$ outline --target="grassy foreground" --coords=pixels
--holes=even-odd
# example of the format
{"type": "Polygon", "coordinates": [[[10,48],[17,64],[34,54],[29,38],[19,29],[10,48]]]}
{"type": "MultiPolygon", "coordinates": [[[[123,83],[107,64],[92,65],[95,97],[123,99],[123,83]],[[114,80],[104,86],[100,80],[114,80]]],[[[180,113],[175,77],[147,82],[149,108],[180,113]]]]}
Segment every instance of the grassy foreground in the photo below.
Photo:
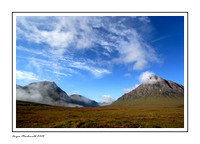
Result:
{"type": "Polygon", "coordinates": [[[107,106],[103,107],[87,108],[77,108],[57,107],[26,102],[18,101],[17,100],[16,117],[16,127],[19,128],[184,128],[184,107],[140,107],[115,107],[107,106]]]}

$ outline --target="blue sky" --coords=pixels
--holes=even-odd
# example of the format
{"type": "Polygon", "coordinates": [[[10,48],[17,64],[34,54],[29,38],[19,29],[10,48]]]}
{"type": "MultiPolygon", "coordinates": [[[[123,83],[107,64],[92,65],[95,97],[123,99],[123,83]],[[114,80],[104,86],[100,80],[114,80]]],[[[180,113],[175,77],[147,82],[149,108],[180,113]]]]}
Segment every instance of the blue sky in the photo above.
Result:
{"type": "Polygon", "coordinates": [[[97,101],[110,101],[119,97],[138,86],[141,82],[140,77],[145,73],[157,75],[165,79],[174,81],[180,84],[184,85],[184,17],[182,16],[129,16],[95,16],[56,16],[52,17],[48,16],[16,16],[16,83],[23,86],[33,82],[46,80],[56,82],[58,86],[70,95],[76,93],[97,101]]]}

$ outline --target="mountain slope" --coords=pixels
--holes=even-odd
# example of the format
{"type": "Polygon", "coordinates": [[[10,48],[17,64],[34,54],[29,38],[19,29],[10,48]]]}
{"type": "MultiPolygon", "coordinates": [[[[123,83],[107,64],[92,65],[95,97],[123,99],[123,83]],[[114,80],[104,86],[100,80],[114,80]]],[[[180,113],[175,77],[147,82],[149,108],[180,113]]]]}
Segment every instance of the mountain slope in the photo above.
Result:
{"type": "MultiPolygon", "coordinates": [[[[43,104],[47,104],[56,106],[75,107],[83,107],[85,106],[90,107],[94,107],[94,105],[92,102],[90,103],[85,104],[85,102],[77,101],[76,101],[67,95],[67,93],[65,92],[60,88],[53,82],[46,81],[43,81],[39,82],[35,82],[23,87],[18,85],[16,85],[16,99],[19,100],[33,102],[35,102],[43,104]]],[[[92,101],[90,100],[88,99],[88,101],[92,101]]]]}
{"type": "Polygon", "coordinates": [[[135,89],[130,92],[125,94],[112,104],[113,105],[124,106],[128,105],[126,106],[182,106],[184,103],[184,87],[181,85],[168,80],[163,79],[157,76],[152,76],[147,82],[142,84],[135,89]]]}
{"type": "Polygon", "coordinates": [[[96,107],[100,105],[95,101],[88,99],[82,96],[77,94],[74,94],[70,96],[72,104],[73,103],[74,103],[82,105],[86,107],[96,107]]]}

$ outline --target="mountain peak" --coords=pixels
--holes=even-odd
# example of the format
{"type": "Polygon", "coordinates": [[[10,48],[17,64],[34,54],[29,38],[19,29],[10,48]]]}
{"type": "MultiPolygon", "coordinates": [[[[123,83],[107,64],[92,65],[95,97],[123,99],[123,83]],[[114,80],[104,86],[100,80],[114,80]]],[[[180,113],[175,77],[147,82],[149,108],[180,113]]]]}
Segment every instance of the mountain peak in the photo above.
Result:
{"type": "Polygon", "coordinates": [[[160,80],[164,80],[162,78],[156,75],[154,75],[149,78],[151,79],[160,80]]]}
{"type": "Polygon", "coordinates": [[[145,77],[141,79],[141,82],[144,84],[152,84],[156,83],[160,81],[164,81],[163,80],[161,77],[154,75],[150,77],[145,77]]]}
{"type": "Polygon", "coordinates": [[[41,81],[39,82],[35,82],[28,84],[31,85],[44,85],[42,86],[47,85],[52,85],[57,86],[55,82],[51,81],[53,82],[49,81],[41,81]]]}

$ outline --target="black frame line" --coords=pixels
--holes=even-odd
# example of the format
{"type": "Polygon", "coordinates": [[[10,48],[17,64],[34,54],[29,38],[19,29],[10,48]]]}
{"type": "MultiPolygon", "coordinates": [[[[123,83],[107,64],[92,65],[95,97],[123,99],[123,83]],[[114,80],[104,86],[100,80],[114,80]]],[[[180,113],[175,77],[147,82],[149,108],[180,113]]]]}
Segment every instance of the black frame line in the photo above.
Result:
{"type": "Polygon", "coordinates": [[[12,56],[12,63],[11,61],[12,65],[11,63],[12,69],[11,67],[12,71],[11,74],[12,74],[11,78],[12,77],[11,83],[12,81],[12,87],[11,85],[12,91],[11,89],[12,93],[12,103],[11,101],[12,105],[12,117],[11,115],[12,119],[12,133],[13,131],[13,12],[12,14],[12,26],[11,24],[12,28],[12,33],[11,31],[12,35],[12,39],[11,37],[12,41],[11,43],[12,47],[12,52],[11,50],[12,56]]]}
{"type": "Polygon", "coordinates": [[[120,12],[121,11],[109,11],[111,12],[107,11],[101,11],[103,12],[95,11],[79,11],[81,12],[76,11],[72,12],[74,11],[59,12],[60,11],[55,12],[57,11],[53,12],[47,12],[49,11],[45,12],[41,11],[41,12],[40,11],[36,12],[32,11],[27,12],[23,11],[25,12],[21,11],[16,12],[18,11],[14,12],[11,13],[188,13],[189,12],[183,12],[185,11],[179,12],[165,12],[167,11],[163,12],[162,11],[158,12],[160,11],[156,12],[145,12],[144,11],[142,12],[137,11],[139,12],[124,11],[120,12]]]}
{"type": "MultiPolygon", "coordinates": [[[[189,62],[189,35],[188,31],[189,33],[188,27],[189,29],[189,13],[187,11],[185,12],[184,11],[180,12],[158,12],[143,12],[125,11],[119,12],[121,11],[113,11],[109,12],[103,11],[102,12],[96,11],[83,11],[77,12],[79,11],[58,12],[59,11],[55,12],[40,12],[28,11],[30,12],[22,11],[16,11],[12,12],[12,25],[11,23],[12,29],[12,39],[11,37],[12,43],[11,41],[12,47],[12,54],[11,52],[12,58],[12,65],[11,63],[12,69],[12,89],[12,109],[12,132],[37,132],[41,133],[50,132],[63,132],[67,133],[76,132],[74,133],[81,132],[85,132],[89,133],[93,132],[97,133],[108,132],[106,133],[114,132],[118,133],[119,132],[128,132],[126,133],[135,132],[140,132],[147,133],[152,132],[157,133],[162,132],[172,132],[170,133],[176,132],[174,133],[181,132],[189,132],[189,87],[188,83],[189,75],[189,68],[188,70],[189,64],[188,66],[189,62]],[[13,14],[16,13],[185,13],[187,15],[187,50],[187,85],[187,127],[185,131],[123,131],[125,130],[119,131],[113,131],[115,130],[109,131],[94,131],[90,130],[86,131],[51,131],[17,131],[13,130],[13,93],[14,95],[13,90],[13,14]]],[[[115,128],[110,128],[113,129],[115,128]]],[[[90,129],[92,129],[91,127],[90,129]]],[[[185,114],[184,115],[185,117],[185,114]]]]}

